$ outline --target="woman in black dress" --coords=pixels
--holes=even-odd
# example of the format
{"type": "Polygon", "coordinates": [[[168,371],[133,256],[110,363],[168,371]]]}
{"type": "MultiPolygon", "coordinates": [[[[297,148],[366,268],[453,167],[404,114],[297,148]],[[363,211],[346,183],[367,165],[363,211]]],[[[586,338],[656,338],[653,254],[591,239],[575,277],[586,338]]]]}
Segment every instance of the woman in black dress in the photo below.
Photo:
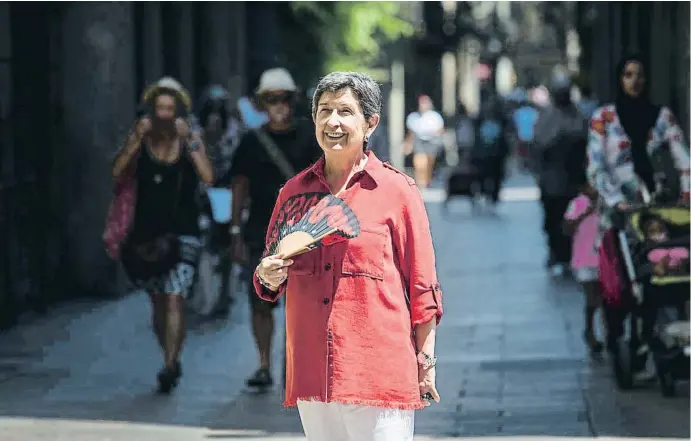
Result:
{"type": "Polygon", "coordinates": [[[184,300],[193,283],[198,253],[200,248],[197,195],[200,180],[209,184],[213,182],[213,168],[207,156],[205,147],[198,135],[191,133],[189,124],[183,117],[186,112],[184,103],[189,101],[185,91],[178,82],[170,78],[163,78],[145,92],[144,100],[150,107],[149,114],[141,117],[114,161],[112,174],[116,180],[128,173],[134,173],[137,184],[134,222],[122,250],[122,261],[129,276],[135,285],[146,290],[152,302],[153,328],[164,355],[164,365],[158,375],[159,391],[167,393],[176,385],[182,373],[179,358],[185,334],[184,315],[184,300]]]}

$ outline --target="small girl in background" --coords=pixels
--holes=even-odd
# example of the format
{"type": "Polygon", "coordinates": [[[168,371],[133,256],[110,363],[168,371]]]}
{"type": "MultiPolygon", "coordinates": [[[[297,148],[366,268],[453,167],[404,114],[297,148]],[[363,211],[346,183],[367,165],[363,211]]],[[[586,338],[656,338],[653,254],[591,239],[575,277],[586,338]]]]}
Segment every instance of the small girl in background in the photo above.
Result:
{"type": "Polygon", "coordinates": [[[579,188],[579,195],[571,201],[564,216],[564,232],[572,237],[572,254],[571,265],[575,278],[582,285],[585,296],[585,305],[584,314],[585,324],[584,339],[592,353],[600,353],[604,346],[597,340],[594,330],[594,320],[595,314],[600,304],[600,293],[598,277],[598,268],[599,258],[596,249],[596,244],[599,221],[599,216],[596,211],[597,193],[583,175],[579,188]]]}

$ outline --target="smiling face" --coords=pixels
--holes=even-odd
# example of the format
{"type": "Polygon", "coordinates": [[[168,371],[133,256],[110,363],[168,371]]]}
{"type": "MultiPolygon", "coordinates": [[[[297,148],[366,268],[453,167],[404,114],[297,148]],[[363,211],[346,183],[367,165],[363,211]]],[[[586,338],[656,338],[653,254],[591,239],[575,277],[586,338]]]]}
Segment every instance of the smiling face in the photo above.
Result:
{"type": "Polygon", "coordinates": [[[336,92],[325,91],[319,99],[315,116],[316,138],[321,148],[327,153],[362,151],[365,137],[369,137],[379,123],[379,115],[374,113],[367,122],[358,101],[350,89],[343,89],[336,92]]]}
{"type": "Polygon", "coordinates": [[[645,73],[642,64],[636,61],[627,62],[624,67],[621,78],[622,90],[628,95],[633,98],[637,98],[642,92],[645,86],[645,73]]]}

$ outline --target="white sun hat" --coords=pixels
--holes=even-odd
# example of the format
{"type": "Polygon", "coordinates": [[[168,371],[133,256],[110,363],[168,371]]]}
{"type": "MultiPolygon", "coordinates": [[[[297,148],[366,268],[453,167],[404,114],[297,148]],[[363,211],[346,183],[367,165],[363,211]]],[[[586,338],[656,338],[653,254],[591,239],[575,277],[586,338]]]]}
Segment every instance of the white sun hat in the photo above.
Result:
{"type": "Polygon", "coordinates": [[[156,93],[162,89],[170,90],[174,92],[189,111],[191,107],[191,99],[188,92],[180,82],[171,77],[163,77],[145,89],[142,95],[142,101],[146,102],[156,93]]]}
{"type": "Polygon", "coordinates": [[[259,85],[255,92],[260,94],[271,91],[289,91],[293,92],[297,90],[297,87],[290,73],[285,68],[275,68],[264,71],[260,78],[259,85]]]}

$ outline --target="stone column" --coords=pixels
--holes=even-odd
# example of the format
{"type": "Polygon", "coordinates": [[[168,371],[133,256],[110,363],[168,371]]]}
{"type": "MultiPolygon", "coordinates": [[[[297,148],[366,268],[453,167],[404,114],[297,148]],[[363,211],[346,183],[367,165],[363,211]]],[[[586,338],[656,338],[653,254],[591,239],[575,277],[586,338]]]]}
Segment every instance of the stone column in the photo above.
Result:
{"type": "MultiPolygon", "coordinates": [[[[12,93],[11,59],[12,53],[10,6],[10,2],[0,2],[0,159],[0,183],[10,182],[14,166],[13,149],[13,140],[11,135],[12,93]]],[[[0,330],[15,323],[17,315],[15,294],[11,283],[13,267],[10,245],[14,235],[11,229],[10,214],[11,207],[8,189],[0,188],[0,239],[4,245],[0,249],[0,302],[0,330]]]]}
{"type": "Polygon", "coordinates": [[[0,177],[9,176],[12,171],[12,152],[10,132],[10,123],[9,119],[11,114],[12,98],[11,57],[12,59],[10,24],[10,4],[7,2],[0,2],[0,177]]]}
{"type": "Polygon", "coordinates": [[[689,133],[690,107],[691,105],[689,84],[691,83],[690,68],[690,24],[691,7],[688,2],[674,3],[677,8],[677,41],[679,58],[676,59],[677,79],[677,88],[680,105],[679,113],[677,118],[681,125],[688,141],[691,133],[689,133]]]}
{"type": "Polygon", "coordinates": [[[611,21],[610,34],[611,38],[610,43],[611,51],[614,63],[616,64],[627,48],[622,47],[622,23],[623,9],[625,6],[620,3],[615,3],[613,2],[608,5],[611,9],[611,21]]]}
{"type": "MultiPolygon", "coordinates": [[[[671,61],[677,54],[671,54],[669,50],[652,50],[650,56],[650,66],[649,85],[651,97],[658,103],[668,104],[669,98],[668,69],[671,61]]],[[[673,41],[670,37],[668,11],[667,4],[654,2],[653,5],[652,27],[650,48],[669,48],[673,41]]]]}
{"type": "Polygon", "coordinates": [[[205,5],[203,21],[208,30],[208,35],[212,36],[206,42],[209,46],[206,52],[207,57],[204,61],[208,68],[208,80],[210,84],[215,84],[226,85],[229,79],[231,70],[231,47],[234,43],[232,38],[231,21],[231,4],[227,2],[210,2],[205,5]]]}
{"type": "Polygon", "coordinates": [[[612,99],[615,91],[612,90],[614,72],[613,67],[616,62],[611,59],[615,55],[612,53],[611,44],[612,33],[609,27],[611,11],[611,6],[606,3],[596,3],[597,18],[594,24],[594,36],[593,40],[595,43],[593,49],[593,67],[594,89],[598,98],[602,101],[608,101],[612,99]]]}
{"type": "Polygon", "coordinates": [[[230,8],[229,29],[231,33],[229,37],[230,48],[230,65],[231,73],[228,79],[228,89],[231,96],[235,100],[244,94],[247,86],[247,56],[246,52],[247,42],[246,38],[247,34],[245,26],[247,14],[245,2],[228,2],[230,8]]]}
{"type": "Polygon", "coordinates": [[[249,2],[245,5],[247,13],[247,23],[246,27],[247,35],[247,57],[248,87],[254,89],[258,84],[259,77],[264,70],[279,65],[280,47],[280,33],[278,27],[277,6],[275,2],[249,2]]]}
{"type": "Polygon", "coordinates": [[[66,196],[68,253],[70,277],[73,289],[87,294],[102,295],[116,292],[116,266],[104,253],[101,237],[107,208],[111,200],[112,182],[110,175],[112,157],[133,122],[135,105],[134,98],[135,93],[132,2],[73,2],[65,9],[63,23],[63,99],[65,142],[64,150],[67,178],[62,189],[66,196]]]}
{"type": "Polygon", "coordinates": [[[161,6],[159,1],[153,2],[144,2],[140,5],[144,10],[143,41],[139,42],[143,47],[143,62],[144,86],[152,83],[163,76],[163,44],[162,37],[161,6]]]}
{"type": "Polygon", "coordinates": [[[194,12],[194,5],[190,2],[180,2],[175,5],[179,7],[179,59],[179,63],[180,81],[190,93],[192,97],[196,97],[195,65],[194,38],[195,36],[193,19],[195,19],[194,12]]]}

